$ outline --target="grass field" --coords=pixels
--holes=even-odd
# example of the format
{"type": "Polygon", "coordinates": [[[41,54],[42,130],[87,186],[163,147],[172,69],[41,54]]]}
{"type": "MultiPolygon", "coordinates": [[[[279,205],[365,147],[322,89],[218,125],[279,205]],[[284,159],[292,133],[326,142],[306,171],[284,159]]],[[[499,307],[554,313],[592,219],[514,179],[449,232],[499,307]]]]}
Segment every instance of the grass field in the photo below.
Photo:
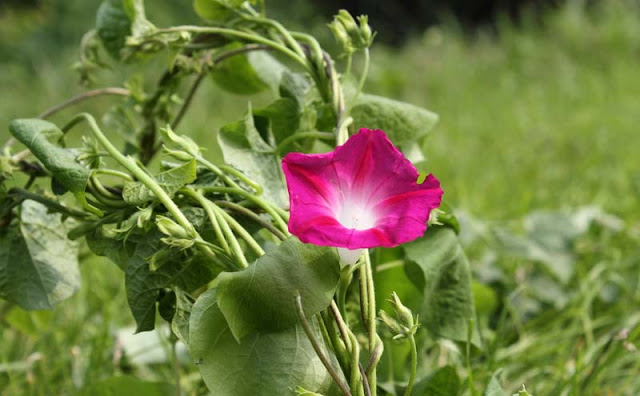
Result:
{"type": "MultiPolygon", "coordinates": [[[[469,35],[461,33],[454,23],[430,29],[401,48],[375,47],[367,90],[424,106],[440,115],[440,121],[424,145],[430,171],[442,181],[446,201],[460,212],[477,288],[480,326],[487,348],[473,353],[470,365],[479,392],[496,369],[503,368],[501,379],[508,392],[516,392],[524,384],[533,395],[640,395],[640,234],[640,6],[613,0],[587,10],[575,0],[535,22],[526,18],[519,27],[505,21],[494,30],[469,35]],[[589,216],[575,209],[588,205],[603,211],[589,216]]],[[[1,304],[0,389],[5,395],[67,395],[113,374],[133,372],[142,378],[171,382],[173,374],[168,364],[149,367],[132,365],[121,359],[113,331],[132,324],[124,293],[122,273],[105,260],[89,257],[82,264],[83,286],[77,294],[51,312],[28,313],[1,304]]],[[[70,68],[76,54],[70,45],[55,56],[18,57],[0,63],[0,125],[7,125],[12,118],[30,116],[81,91],[70,68]]],[[[221,102],[214,88],[209,85],[197,95],[195,105],[181,129],[206,142],[224,122],[238,118],[245,109],[245,99],[237,97],[221,102]]],[[[427,367],[453,363],[466,378],[463,355],[454,344],[442,343],[423,358],[427,367]]],[[[85,108],[97,109],[112,99],[102,98],[85,108]]],[[[194,365],[186,365],[184,376],[196,372],[194,365]]],[[[2,127],[0,137],[3,142],[9,133],[2,127]]],[[[472,394],[465,384],[460,394],[472,394]]]]}

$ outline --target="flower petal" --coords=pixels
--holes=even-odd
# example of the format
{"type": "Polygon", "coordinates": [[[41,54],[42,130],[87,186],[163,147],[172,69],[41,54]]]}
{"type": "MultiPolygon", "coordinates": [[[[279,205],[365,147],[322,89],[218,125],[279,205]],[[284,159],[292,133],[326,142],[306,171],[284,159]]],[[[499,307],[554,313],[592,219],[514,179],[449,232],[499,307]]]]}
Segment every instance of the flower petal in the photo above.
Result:
{"type": "Polygon", "coordinates": [[[426,229],[430,211],[439,206],[442,194],[438,180],[430,174],[422,184],[417,183],[418,173],[415,168],[389,140],[383,131],[362,129],[343,145],[336,148],[333,152],[324,154],[311,154],[289,153],[282,161],[289,191],[291,211],[289,231],[305,242],[319,245],[345,247],[349,249],[369,248],[378,246],[393,247],[421,236],[426,229]]]}

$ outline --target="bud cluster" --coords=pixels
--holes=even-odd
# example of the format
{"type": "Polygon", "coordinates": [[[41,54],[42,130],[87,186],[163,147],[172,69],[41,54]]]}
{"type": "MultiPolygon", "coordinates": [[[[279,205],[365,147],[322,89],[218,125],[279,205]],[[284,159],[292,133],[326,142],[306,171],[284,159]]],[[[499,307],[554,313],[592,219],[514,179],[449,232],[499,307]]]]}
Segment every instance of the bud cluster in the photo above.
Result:
{"type": "Polygon", "coordinates": [[[335,16],[333,21],[328,25],[336,40],[348,55],[356,51],[370,47],[373,41],[375,35],[372,31],[368,23],[368,17],[364,15],[357,17],[357,23],[348,11],[343,9],[335,16]]]}
{"type": "Polygon", "coordinates": [[[403,305],[396,293],[394,292],[389,300],[395,312],[395,317],[391,316],[382,310],[379,313],[380,320],[387,326],[390,331],[394,334],[393,339],[401,339],[410,337],[414,335],[419,327],[418,318],[416,315],[415,319],[412,312],[410,309],[403,305]]]}

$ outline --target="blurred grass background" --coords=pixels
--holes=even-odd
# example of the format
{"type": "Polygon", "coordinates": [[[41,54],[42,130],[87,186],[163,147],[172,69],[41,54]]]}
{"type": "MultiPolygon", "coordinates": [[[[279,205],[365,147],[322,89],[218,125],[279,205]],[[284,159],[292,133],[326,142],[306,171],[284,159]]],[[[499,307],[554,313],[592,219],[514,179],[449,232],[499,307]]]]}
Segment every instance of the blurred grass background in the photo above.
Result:
{"type": "MultiPolygon", "coordinates": [[[[424,146],[430,169],[441,181],[449,204],[483,221],[512,222],[534,210],[596,205],[624,220],[622,233],[594,232],[582,242],[576,279],[561,286],[569,301],[559,308],[548,307],[526,325],[507,315],[520,330],[497,334],[490,353],[474,362],[475,379],[485,381],[495,367],[506,366],[508,391],[515,391],[523,381],[534,395],[635,395],[640,393],[640,356],[637,351],[625,356],[622,344],[611,349],[607,341],[627,327],[638,338],[640,241],[640,6],[634,1],[611,0],[599,2],[567,1],[554,8],[529,14],[525,8],[517,22],[499,13],[491,25],[470,28],[445,14],[440,24],[415,28],[419,33],[404,38],[403,44],[375,44],[367,91],[423,106],[439,114],[441,119],[424,146]],[[604,266],[608,274],[630,282],[612,302],[591,305],[590,292],[605,287],[597,266],[604,266]]],[[[2,311],[5,323],[0,326],[0,387],[7,394],[62,395],[124,369],[113,364],[115,344],[113,330],[131,324],[120,270],[101,259],[84,260],[82,290],[51,313],[25,313],[15,309],[2,311]]],[[[78,55],[77,46],[83,33],[92,27],[97,1],[44,1],[39,8],[0,8],[0,142],[8,138],[7,123],[14,118],[35,116],[43,110],[82,91],[71,68],[78,55]]],[[[194,136],[198,142],[207,145],[221,125],[239,118],[246,108],[246,98],[224,94],[211,84],[204,85],[180,129],[194,136]]],[[[266,2],[287,26],[320,34],[331,48],[324,20],[304,1],[290,4],[266,2]]],[[[149,18],[160,27],[197,21],[187,1],[147,2],[149,18]]],[[[496,266],[514,279],[498,286],[502,307],[518,286],[518,272],[533,265],[523,259],[499,259],[496,266]]],[[[114,98],[100,98],[57,115],[54,120],[64,120],[77,111],[106,109],[114,98]]],[[[102,75],[99,86],[119,85],[134,68],[102,75]]],[[[474,246],[468,251],[474,270],[484,258],[487,248],[474,246]]],[[[135,371],[138,375],[167,380],[172,377],[168,366],[154,372],[135,371]]],[[[257,97],[250,100],[260,102],[268,98],[257,97]]]]}

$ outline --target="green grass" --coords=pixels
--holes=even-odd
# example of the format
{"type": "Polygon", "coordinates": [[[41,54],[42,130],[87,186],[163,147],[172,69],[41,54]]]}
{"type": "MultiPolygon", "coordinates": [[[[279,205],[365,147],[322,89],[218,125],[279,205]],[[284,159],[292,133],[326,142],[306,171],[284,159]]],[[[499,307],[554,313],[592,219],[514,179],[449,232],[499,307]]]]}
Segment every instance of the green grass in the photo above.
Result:
{"type": "MultiPolygon", "coordinates": [[[[565,283],[551,279],[539,264],[505,254],[488,235],[467,249],[477,278],[491,285],[500,302],[498,310],[480,318],[489,349],[475,352],[472,363],[478,390],[497,367],[504,367],[503,384],[513,393],[524,384],[533,395],[640,395],[640,353],[631,349],[640,346],[640,277],[640,131],[640,8],[615,0],[588,12],[573,3],[545,17],[543,23],[525,22],[517,28],[505,22],[495,32],[466,37],[453,25],[431,29],[402,48],[375,47],[367,90],[424,106],[440,114],[440,121],[424,145],[431,171],[441,180],[448,203],[495,228],[519,231],[517,220],[533,210],[597,205],[621,218],[625,225],[619,232],[594,227],[569,246],[575,257],[575,276],[565,283]],[[489,282],[482,271],[488,266],[503,273],[499,279],[489,282]],[[540,281],[551,281],[559,295],[540,285],[540,281]],[[487,264],[487,251],[498,255],[487,264]],[[619,336],[624,329],[630,330],[626,340],[619,336]],[[528,316],[528,304],[538,305],[528,316]],[[553,305],[560,296],[567,301],[553,305]]],[[[114,330],[133,323],[126,302],[122,273],[114,266],[101,260],[87,260],[82,263],[82,290],[49,314],[9,311],[1,328],[0,364],[19,363],[16,370],[0,376],[0,390],[7,395],[30,394],[38,395],[71,394],[78,385],[91,384],[112,374],[127,372],[126,365],[114,364],[114,330]],[[23,363],[36,359],[30,369],[23,363]]],[[[69,70],[76,53],[67,46],[55,59],[34,55],[30,69],[16,59],[3,63],[1,76],[0,125],[16,117],[32,116],[82,90],[71,83],[77,77],[69,70]]],[[[206,142],[224,122],[239,118],[246,107],[245,98],[224,96],[206,83],[181,129],[206,142]]],[[[431,362],[462,364],[452,345],[439,344],[431,362]]],[[[171,381],[171,372],[165,364],[155,371],[139,370],[135,374],[147,379],[171,381]]],[[[61,121],[78,110],[104,108],[112,99],[102,98],[59,115],[61,121]]],[[[2,141],[8,136],[4,126],[0,131],[2,141]]],[[[122,78],[115,76],[109,83],[118,84],[122,78]]]]}

